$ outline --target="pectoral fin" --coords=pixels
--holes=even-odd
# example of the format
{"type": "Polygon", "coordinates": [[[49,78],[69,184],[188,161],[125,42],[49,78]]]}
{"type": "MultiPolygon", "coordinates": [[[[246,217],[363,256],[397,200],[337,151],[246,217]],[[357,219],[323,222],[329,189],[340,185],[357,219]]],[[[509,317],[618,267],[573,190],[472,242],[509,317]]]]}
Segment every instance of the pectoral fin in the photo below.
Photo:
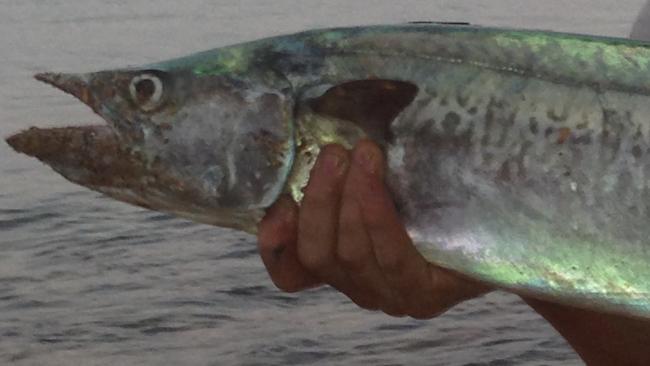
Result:
{"type": "Polygon", "coordinates": [[[358,125],[369,137],[380,143],[390,142],[392,138],[390,124],[399,114],[406,107],[413,101],[418,91],[417,87],[413,84],[408,82],[391,80],[370,79],[364,80],[352,81],[337,85],[327,90],[324,94],[309,101],[309,105],[314,113],[349,121],[358,125]]]}

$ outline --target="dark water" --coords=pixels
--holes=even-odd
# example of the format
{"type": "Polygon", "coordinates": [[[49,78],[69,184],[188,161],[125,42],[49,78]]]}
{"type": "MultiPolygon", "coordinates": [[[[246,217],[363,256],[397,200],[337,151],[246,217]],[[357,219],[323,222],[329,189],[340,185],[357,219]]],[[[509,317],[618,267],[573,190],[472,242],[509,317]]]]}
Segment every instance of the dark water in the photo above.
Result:
{"type": "MultiPolygon", "coordinates": [[[[539,317],[513,296],[497,293],[464,304],[431,322],[392,318],[359,310],[342,296],[326,288],[289,296],[273,289],[255,252],[254,238],[226,230],[191,223],[117,203],[67,182],[37,162],[13,153],[0,142],[0,364],[43,365],[149,365],[172,364],[199,365],[275,365],[298,364],[337,365],[565,365],[581,364],[563,340],[539,317]]],[[[42,126],[97,121],[96,117],[71,98],[30,80],[31,73],[44,70],[81,71],[144,63],[258,37],[317,27],[354,24],[397,23],[414,20],[450,20],[626,36],[644,2],[640,0],[614,3],[604,0],[558,1],[458,1],[200,1],[0,0],[0,136],[36,124],[42,126]]]]}

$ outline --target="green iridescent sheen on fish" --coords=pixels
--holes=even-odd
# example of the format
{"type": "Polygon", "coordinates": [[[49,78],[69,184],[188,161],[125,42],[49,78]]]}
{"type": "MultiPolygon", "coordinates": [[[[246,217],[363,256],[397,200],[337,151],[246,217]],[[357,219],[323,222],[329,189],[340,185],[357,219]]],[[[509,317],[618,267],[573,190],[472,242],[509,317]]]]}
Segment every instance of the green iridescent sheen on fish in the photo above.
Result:
{"type": "Polygon", "coordinates": [[[7,139],[15,149],[41,159],[70,180],[123,201],[210,224],[253,232],[263,213],[282,193],[289,193],[299,202],[320,147],[331,142],[351,147],[361,138],[371,138],[384,148],[388,163],[387,181],[411,237],[426,260],[506,290],[579,307],[650,318],[650,84],[650,45],[638,41],[548,32],[429,24],[316,30],[231,46],[141,67],[84,74],[40,74],[36,77],[78,97],[108,122],[108,126],[31,129],[7,139]]]}

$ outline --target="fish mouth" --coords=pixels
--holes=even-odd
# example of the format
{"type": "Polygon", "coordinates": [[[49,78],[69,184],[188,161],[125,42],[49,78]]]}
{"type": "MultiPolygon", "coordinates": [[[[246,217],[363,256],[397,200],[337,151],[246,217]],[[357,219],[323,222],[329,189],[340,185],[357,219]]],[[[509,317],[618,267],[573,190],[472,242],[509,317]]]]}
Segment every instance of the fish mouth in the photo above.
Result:
{"type": "MultiPolygon", "coordinates": [[[[5,141],[16,151],[34,157],[49,165],[65,165],[64,157],[72,157],[75,153],[85,154],[100,146],[107,152],[113,153],[121,149],[121,145],[118,136],[112,128],[106,125],[93,125],[88,126],[57,128],[44,128],[33,127],[8,137],[5,141]],[[98,145],[91,143],[95,139],[88,139],[93,136],[102,138],[102,143],[98,145]],[[110,145],[111,149],[105,149],[110,145]]],[[[44,72],[34,75],[35,79],[50,85],[75,97],[87,105],[98,115],[98,104],[90,88],[87,75],[81,74],[76,74],[44,72]]],[[[71,160],[70,165],[75,165],[79,161],[71,160]]]]}
{"type": "MultiPolygon", "coordinates": [[[[15,151],[34,157],[51,167],[70,181],[113,196],[118,199],[142,206],[146,203],[130,192],[139,189],[143,176],[150,173],[144,157],[132,150],[121,138],[114,128],[108,124],[93,124],[84,126],[45,128],[32,127],[8,137],[6,141],[15,151]]],[[[98,114],[98,102],[92,92],[86,74],[77,74],[51,73],[37,73],[34,78],[76,97],[98,114]]]]}
{"type": "Polygon", "coordinates": [[[104,125],[90,125],[86,126],[51,128],[43,128],[33,127],[29,129],[8,137],[6,141],[16,151],[36,158],[48,165],[68,179],[75,183],[83,185],[93,189],[100,190],[104,187],[124,188],[133,186],[131,182],[137,180],[137,172],[144,172],[145,162],[139,156],[123,146],[111,127],[104,125]]]}
{"type": "Polygon", "coordinates": [[[90,125],[86,126],[51,128],[41,128],[33,127],[6,138],[7,143],[16,151],[36,158],[47,165],[68,180],[121,201],[145,208],[172,211],[174,207],[163,200],[154,204],[151,197],[144,194],[152,189],[150,182],[153,177],[161,177],[159,184],[174,184],[175,182],[150,168],[142,155],[124,146],[111,127],[106,125],[90,125]]]}

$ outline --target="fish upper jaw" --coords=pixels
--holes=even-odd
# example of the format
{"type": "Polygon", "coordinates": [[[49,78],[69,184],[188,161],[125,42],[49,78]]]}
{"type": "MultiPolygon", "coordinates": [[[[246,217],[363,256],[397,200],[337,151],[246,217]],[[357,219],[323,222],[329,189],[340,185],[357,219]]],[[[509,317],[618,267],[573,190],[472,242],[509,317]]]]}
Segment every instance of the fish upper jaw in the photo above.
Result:
{"type": "Polygon", "coordinates": [[[43,72],[45,73],[38,73],[34,75],[35,79],[55,87],[69,94],[74,96],[94,110],[97,114],[99,109],[99,104],[90,89],[88,74],[64,73],[43,72]]]}

